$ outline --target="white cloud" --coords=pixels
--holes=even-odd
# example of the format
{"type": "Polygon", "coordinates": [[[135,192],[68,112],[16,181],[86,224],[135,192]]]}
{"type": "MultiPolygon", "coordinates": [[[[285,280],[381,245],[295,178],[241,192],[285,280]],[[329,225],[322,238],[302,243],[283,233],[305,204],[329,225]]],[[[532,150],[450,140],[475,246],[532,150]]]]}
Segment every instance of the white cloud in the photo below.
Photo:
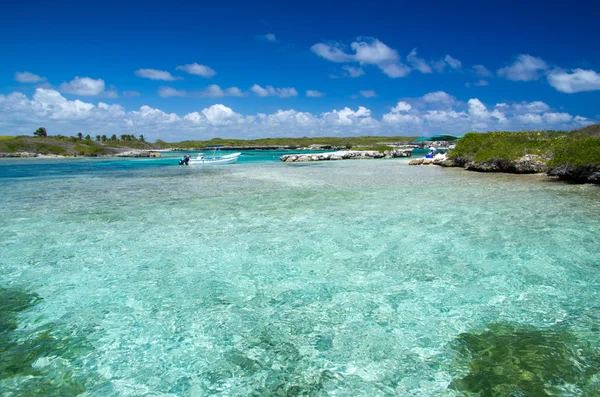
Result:
{"type": "Polygon", "coordinates": [[[290,97],[294,97],[298,95],[298,94],[295,88],[275,88],[271,86],[268,86],[264,88],[256,84],[255,84],[249,89],[253,92],[259,97],[276,96],[283,98],[290,97]]]}
{"type": "Polygon", "coordinates": [[[60,84],[59,89],[61,92],[71,94],[85,96],[97,96],[102,95],[113,98],[118,96],[114,89],[105,92],[105,83],[103,79],[94,79],[87,77],[80,77],[78,76],[69,82],[64,82],[60,84]]]}
{"type": "Polygon", "coordinates": [[[16,72],[14,76],[14,80],[21,83],[37,83],[42,82],[46,80],[46,78],[29,72],[16,72]]]}
{"type": "Polygon", "coordinates": [[[432,68],[427,63],[424,59],[417,57],[416,53],[417,55],[416,49],[413,49],[407,56],[407,60],[410,65],[415,69],[420,71],[420,72],[428,74],[428,73],[432,73],[432,68]]]}
{"type": "Polygon", "coordinates": [[[139,69],[134,73],[139,77],[145,78],[153,80],[172,81],[177,80],[182,78],[179,77],[171,76],[170,72],[160,70],[152,69],[139,69]]]}
{"type": "Polygon", "coordinates": [[[199,95],[205,97],[223,97],[225,94],[221,88],[217,85],[213,84],[214,85],[209,85],[205,90],[201,91],[199,95]]]}
{"type": "Polygon", "coordinates": [[[540,77],[540,73],[548,69],[548,64],[540,58],[532,56],[528,54],[520,54],[512,64],[504,68],[498,70],[498,75],[513,81],[530,81],[538,79],[540,77]]]}
{"type": "Polygon", "coordinates": [[[189,64],[177,66],[175,70],[181,70],[186,72],[190,74],[201,76],[206,78],[210,78],[216,75],[216,72],[211,68],[205,65],[201,65],[197,63],[192,63],[194,64],[189,64]]]}
{"type": "Polygon", "coordinates": [[[574,119],[572,118],[574,117],[569,114],[565,113],[558,113],[551,112],[547,113],[543,114],[544,121],[545,121],[550,124],[558,124],[567,123],[574,119]]]}
{"type": "Polygon", "coordinates": [[[475,86],[487,86],[489,85],[488,81],[481,79],[474,83],[475,86]]]}
{"type": "Polygon", "coordinates": [[[570,73],[560,69],[556,69],[548,74],[548,80],[551,86],[557,90],[564,93],[576,93],[580,92],[600,90],[600,74],[592,70],[574,69],[570,73]]]}
{"type": "Polygon", "coordinates": [[[269,33],[265,35],[264,36],[267,41],[276,42],[277,42],[277,40],[276,36],[272,33],[269,33]]]}
{"type": "Polygon", "coordinates": [[[359,92],[361,96],[365,98],[369,98],[376,97],[377,95],[375,91],[373,90],[362,90],[359,92]]]}
{"type": "Polygon", "coordinates": [[[221,104],[217,104],[201,111],[204,116],[212,126],[223,126],[243,122],[244,119],[242,115],[235,113],[232,109],[225,106],[221,104]]]}
{"type": "Polygon", "coordinates": [[[455,97],[443,91],[436,91],[438,92],[433,92],[426,94],[422,97],[423,101],[430,103],[439,103],[450,106],[454,104],[456,100],[455,97]]]}
{"type": "Polygon", "coordinates": [[[306,92],[306,96],[309,97],[322,97],[326,94],[324,93],[319,91],[313,90],[307,90],[306,92]]]}
{"type": "Polygon", "coordinates": [[[378,65],[398,61],[400,58],[397,52],[386,45],[377,39],[367,41],[353,42],[350,47],[355,51],[354,58],[357,61],[362,63],[378,65]]]}
{"type": "Polygon", "coordinates": [[[446,66],[450,66],[450,68],[456,70],[461,68],[463,63],[459,60],[447,54],[444,58],[433,63],[433,67],[439,72],[441,73],[445,70],[446,66]]]}
{"type": "Polygon", "coordinates": [[[542,101],[524,102],[526,101],[512,105],[512,108],[506,104],[502,104],[496,105],[497,109],[501,107],[506,109],[508,107],[516,113],[522,114],[527,113],[543,113],[551,111],[551,107],[542,101]]]}
{"type": "Polygon", "coordinates": [[[123,96],[128,97],[139,97],[140,95],[141,94],[137,91],[129,90],[125,90],[127,91],[123,91],[123,96]]]}
{"type": "Polygon", "coordinates": [[[393,78],[406,76],[410,71],[409,67],[400,62],[400,57],[397,52],[378,40],[370,38],[363,38],[363,41],[356,41],[351,43],[350,48],[354,53],[345,53],[340,44],[336,43],[331,44],[319,43],[312,46],[311,50],[318,55],[330,61],[340,63],[347,63],[356,62],[362,65],[375,65],[387,75],[393,78]]]}
{"type": "Polygon", "coordinates": [[[407,112],[411,110],[412,108],[413,107],[409,104],[403,101],[399,101],[396,106],[391,109],[391,113],[407,112]]]}
{"type": "Polygon", "coordinates": [[[484,65],[474,65],[473,68],[473,72],[474,70],[475,74],[481,77],[489,77],[493,76],[492,72],[487,69],[484,65]]]}
{"type": "Polygon", "coordinates": [[[390,113],[384,114],[382,117],[382,122],[389,124],[422,124],[422,118],[417,114],[407,114],[413,107],[408,103],[403,101],[399,101],[396,106],[391,109],[390,113]]]}
{"type": "Polygon", "coordinates": [[[243,92],[237,87],[231,87],[224,90],[217,85],[213,84],[201,91],[193,91],[179,90],[169,87],[161,86],[158,91],[159,96],[164,97],[164,98],[177,96],[178,97],[196,97],[217,98],[227,96],[244,96],[243,92]]]}
{"type": "Polygon", "coordinates": [[[457,59],[450,56],[451,55],[446,55],[444,59],[447,64],[453,69],[459,69],[463,66],[462,65],[461,61],[457,59]]]}
{"type": "Polygon", "coordinates": [[[382,116],[382,122],[390,124],[412,124],[414,125],[423,124],[422,118],[416,115],[407,114],[393,113],[389,113],[382,116]]]}
{"type": "Polygon", "coordinates": [[[350,108],[346,107],[340,110],[341,111],[334,110],[330,112],[325,112],[321,114],[322,119],[335,125],[342,125],[365,124],[370,124],[374,121],[371,117],[371,111],[363,106],[359,106],[359,108],[355,111],[351,110],[350,108]]]}
{"type": "Polygon", "coordinates": [[[383,72],[385,74],[392,78],[398,78],[407,76],[411,71],[410,67],[401,63],[391,63],[386,65],[381,65],[380,68],[383,72]]]}
{"type": "Polygon", "coordinates": [[[244,93],[237,87],[230,87],[225,90],[226,95],[230,96],[234,96],[239,97],[244,96],[244,93]]]}
{"type": "Polygon", "coordinates": [[[340,63],[345,62],[351,62],[355,61],[354,55],[344,53],[340,48],[335,45],[330,45],[322,43],[317,43],[311,47],[311,50],[318,55],[332,62],[340,63]]]}
{"type": "MultiPolygon", "coordinates": [[[[427,102],[422,98],[406,98],[400,101],[379,119],[373,118],[371,110],[363,106],[353,109],[347,107],[318,114],[297,111],[293,109],[280,109],[270,114],[263,113],[243,115],[224,105],[218,103],[200,110],[180,115],[146,105],[137,109],[126,111],[121,105],[111,105],[101,102],[96,104],[77,100],[68,100],[55,90],[38,88],[31,98],[19,92],[0,96],[0,134],[30,134],[41,125],[46,127],[50,134],[75,134],[80,131],[89,135],[118,133],[144,134],[148,140],[161,139],[168,141],[178,141],[188,139],[209,139],[213,137],[252,139],[260,137],[311,136],[404,135],[430,135],[438,133],[459,134],[468,131],[539,129],[572,129],[595,122],[587,118],[553,110],[543,102],[500,103],[493,106],[487,106],[477,98],[471,98],[466,103],[444,93],[453,100],[452,107],[432,108],[442,102],[427,102]]],[[[439,93],[432,93],[428,98],[444,98],[439,93]]]]}
{"type": "Polygon", "coordinates": [[[164,98],[173,97],[182,97],[187,96],[187,92],[184,90],[178,90],[171,87],[161,86],[157,91],[159,96],[164,98]]]}
{"type": "Polygon", "coordinates": [[[353,78],[355,78],[361,76],[365,74],[364,70],[361,67],[345,66],[341,69],[343,69],[347,72],[347,76],[353,78]]]}

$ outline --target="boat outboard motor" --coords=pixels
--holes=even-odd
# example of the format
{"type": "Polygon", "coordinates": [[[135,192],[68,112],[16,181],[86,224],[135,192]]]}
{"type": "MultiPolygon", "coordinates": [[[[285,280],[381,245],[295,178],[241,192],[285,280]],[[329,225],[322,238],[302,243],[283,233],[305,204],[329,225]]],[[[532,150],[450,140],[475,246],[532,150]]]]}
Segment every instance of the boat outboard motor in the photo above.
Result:
{"type": "Polygon", "coordinates": [[[191,157],[188,153],[187,156],[186,154],[182,160],[180,160],[179,164],[180,166],[185,164],[187,166],[191,157]]]}

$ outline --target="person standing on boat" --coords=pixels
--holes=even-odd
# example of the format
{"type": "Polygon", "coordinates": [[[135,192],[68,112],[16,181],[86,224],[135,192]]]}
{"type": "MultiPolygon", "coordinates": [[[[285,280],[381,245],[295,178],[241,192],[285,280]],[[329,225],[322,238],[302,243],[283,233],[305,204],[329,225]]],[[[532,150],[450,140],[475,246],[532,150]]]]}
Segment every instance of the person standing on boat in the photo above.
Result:
{"type": "Polygon", "coordinates": [[[180,166],[185,164],[186,166],[189,165],[189,160],[190,162],[191,156],[188,154],[187,153],[179,163],[180,166]]]}

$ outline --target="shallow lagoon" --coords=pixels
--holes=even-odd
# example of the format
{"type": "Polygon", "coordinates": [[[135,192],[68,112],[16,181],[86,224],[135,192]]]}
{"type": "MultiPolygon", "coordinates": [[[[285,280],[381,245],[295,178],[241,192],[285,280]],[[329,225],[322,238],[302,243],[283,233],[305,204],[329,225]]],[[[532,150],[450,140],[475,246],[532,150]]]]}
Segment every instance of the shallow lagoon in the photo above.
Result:
{"type": "MultiPolygon", "coordinates": [[[[230,166],[199,169],[175,166],[172,158],[130,160],[7,160],[0,163],[0,187],[4,201],[0,209],[0,284],[5,294],[30,303],[7,309],[12,327],[3,327],[3,343],[18,353],[18,346],[36,346],[41,334],[48,338],[28,366],[7,362],[3,366],[17,369],[0,377],[0,388],[10,395],[45,393],[138,396],[266,396],[277,395],[352,396],[454,396],[470,390],[461,383],[477,365],[476,349],[460,343],[499,328],[498,343],[506,343],[506,325],[517,328],[507,337],[555,341],[535,332],[569,335],[558,341],[578,357],[567,357],[584,376],[544,377],[556,386],[539,395],[586,395],[597,389],[600,306],[600,220],[600,188],[551,182],[542,177],[476,173],[436,167],[409,167],[406,160],[354,161],[284,164],[267,157],[230,166]]],[[[540,361],[527,373],[553,372],[540,361]]],[[[520,393],[525,386],[516,385],[510,390],[520,393]]]]}

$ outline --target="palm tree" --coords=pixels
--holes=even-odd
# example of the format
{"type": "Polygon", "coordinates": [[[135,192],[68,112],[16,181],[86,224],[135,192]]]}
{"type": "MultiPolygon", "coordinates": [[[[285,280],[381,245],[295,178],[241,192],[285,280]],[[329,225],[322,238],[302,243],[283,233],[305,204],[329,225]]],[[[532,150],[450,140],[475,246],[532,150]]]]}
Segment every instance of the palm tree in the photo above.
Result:
{"type": "Polygon", "coordinates": [[[80,131],[77,135],[77,137],[80,141],[81,140],[83,139],[83,135],[80,131]]]}
{"type": "Polygon", "coordinates": [[[145,140],[144,135],[140,135],[139,141],[140,140],[141,142],[145,142],[145,140]]]}
{"type": "Polygon", "coordinates": [[[100,140],[101,142],[101,136],[100,135],[96,135],[95,140],[99,142],[100,140]]]}
{"type": "Polygon", "coordinates": [[[47,132],[45,128],[46,127],[41,127],[37,129],[33,134],[35,136],[43,137],[47,137],[47,132]]]}

